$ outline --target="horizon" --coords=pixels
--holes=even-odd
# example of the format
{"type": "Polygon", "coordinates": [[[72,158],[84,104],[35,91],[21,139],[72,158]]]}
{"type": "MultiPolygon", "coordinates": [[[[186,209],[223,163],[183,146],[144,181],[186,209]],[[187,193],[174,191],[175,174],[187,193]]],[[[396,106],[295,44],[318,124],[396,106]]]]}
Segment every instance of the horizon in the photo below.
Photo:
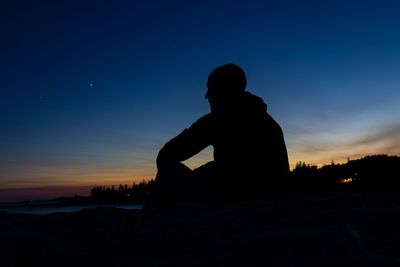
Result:
{"type": "MultiPolygon", "coordinates": [[[[137,181],[150,181],[145,179],[139,180],[133,179],[129,184],[125,181],[108,184],[82,185],[78,186],[46,186],[28,187],[6,188],[0,188],[0,204],[5,204],[34,201],[44,201],[53,200],[58,198],[85,197],[91,196],[91,189],[98,187],[114,187],[116,188],[121,185],[125,185],[130,186],[137,183],[137,181]]],[[[346,164],[351,161],[355,161],[365,159],[366,157],[377,156],[400,157],[400,155],[376,154],[372,155],[367,155],[363,157],[353,159],[347,158],[347,160],[342,162],[336,162],[332,161],[321,165],[311,164],[303,161],[299,161],[294,165],[316,167],[319,169],[325,166],[346,164]]],[[[290,171],[293,172],[296,168],[291,168],[290,171]]],[[[343,179],[349,179],[348,177],[343,179]]],[[[340,183],[339,179],[337,182],[340,183]]],[[[153,178],[149,180],[155,179],[153,178]]]]}
{"type": "MultiPolygon", "coordinates": [[[[226,63],[235,63],[244,68],[248,82],[247,90],[262,98],[268,106],[268,111],[283,128],[291,169],[300,161],[316,166],[377,154],[400,155],[400,89],[399,67],[400,63],[400,22],[398,18],[400,3],[393,1],[336,1],[332,4],[313,1],[282,1],[278,2],[238,1],[232,3],[209,1],[183,3],[179,1],[155,1],[145,3],[120,1],[110,4],[101,1],[95,4],[75,2],[61,3],[7,2],[2,5],[0,21],[4,42],[0,43],[1,74],[0,123],[0,198],[22,196],[31,197],[77,194],[65,188],[74,188],[79,192],[97,185],[130,184],[143,180],[154,179],[156,172],[155,159],[160,147],[211,109],[204,96],[208,74],[216,67],[226,63]]],[[[184,163],[193,168],[212,159],[212,149],[208,148],[184,163]]]]}

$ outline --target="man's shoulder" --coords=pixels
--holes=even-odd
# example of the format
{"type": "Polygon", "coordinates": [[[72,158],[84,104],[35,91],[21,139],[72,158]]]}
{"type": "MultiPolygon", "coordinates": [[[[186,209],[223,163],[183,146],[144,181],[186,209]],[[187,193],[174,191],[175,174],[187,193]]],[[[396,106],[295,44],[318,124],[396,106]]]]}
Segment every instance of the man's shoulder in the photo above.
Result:
{"type": "Polygon", "coordinates": [[[201,117],[196,121],[191,125],[193,126],[198,126],[207,125],[213,123],[214,119],[214,117],[212,113],[209,113],[201,117]]]}
{"type": "Polygon", "coordinates": [[[214,122],[214,116],[210,113],[201,117],[197,120],[187,129],[185,130],[192,132],[200,132],[204,134],[206,132],[212,131],[214,127],[215,123],[214,122]]]}

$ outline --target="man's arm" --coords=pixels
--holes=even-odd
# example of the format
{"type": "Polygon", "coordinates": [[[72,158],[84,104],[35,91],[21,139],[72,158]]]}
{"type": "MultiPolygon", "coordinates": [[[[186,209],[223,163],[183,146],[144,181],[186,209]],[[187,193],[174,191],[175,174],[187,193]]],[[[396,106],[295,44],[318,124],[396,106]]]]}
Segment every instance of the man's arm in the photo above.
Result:
{"type": "Polygon", "coordinates": [[[157,169],[167,168],[192,157],[211,144],[212,122],[212,118],[210,114],[209,114],[199,119],[199,120],[192,124],[190,128],[184,130],[177,136],[165,144],[163,148],[160,151],[157,158],[157,169]]]}

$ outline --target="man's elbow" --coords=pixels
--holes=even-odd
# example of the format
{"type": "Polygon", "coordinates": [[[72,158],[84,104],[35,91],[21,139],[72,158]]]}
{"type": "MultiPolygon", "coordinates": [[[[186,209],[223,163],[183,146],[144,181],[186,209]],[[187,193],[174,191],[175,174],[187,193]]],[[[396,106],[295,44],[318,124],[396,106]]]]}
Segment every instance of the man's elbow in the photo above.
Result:
{"type": "Polygon", "coordinates": [[[169,150],[168,142],[159,152],[156,160],[156,164],[158,169],[162,169],[167,168],[172,165],[177,163],[178,161],[174,158],[176,158],[170,148],[169,150]]]}
{"type": "Polygon", "coordinates": [[[165,152],[164,147],[159,151],[157,158],[156,159],[156,164],[158,169],[162,168],[165,164],[166,166],[167,158],[168,158],[165,152]]]}

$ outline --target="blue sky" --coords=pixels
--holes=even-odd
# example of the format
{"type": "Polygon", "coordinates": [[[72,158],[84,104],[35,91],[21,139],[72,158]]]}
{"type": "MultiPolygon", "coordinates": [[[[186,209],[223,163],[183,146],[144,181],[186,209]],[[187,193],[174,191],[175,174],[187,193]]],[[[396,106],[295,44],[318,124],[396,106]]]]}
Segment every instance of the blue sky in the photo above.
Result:
{"type": "MultiPolygon", "coordinates": [[[[213,68],[226,63],[235,63],[243,67],[248,77],[248,90],[264,99],[272,116],[280,123],[284,131],[291,165],[301,161],[320,164],[377,153],[400,154],[400,89],[400,22],[398,18],[400,5],[398,1],[366,1],[3,1],[0,5],[0,74],[0,188],[117,184],[152,178],[156,172],[154,160],[163,144],[210,110],[204,96],[207,76],[213,68]]],[[[195,166],[209,159],[213,150],[209,149],[187,164],[195,166]]]]}

